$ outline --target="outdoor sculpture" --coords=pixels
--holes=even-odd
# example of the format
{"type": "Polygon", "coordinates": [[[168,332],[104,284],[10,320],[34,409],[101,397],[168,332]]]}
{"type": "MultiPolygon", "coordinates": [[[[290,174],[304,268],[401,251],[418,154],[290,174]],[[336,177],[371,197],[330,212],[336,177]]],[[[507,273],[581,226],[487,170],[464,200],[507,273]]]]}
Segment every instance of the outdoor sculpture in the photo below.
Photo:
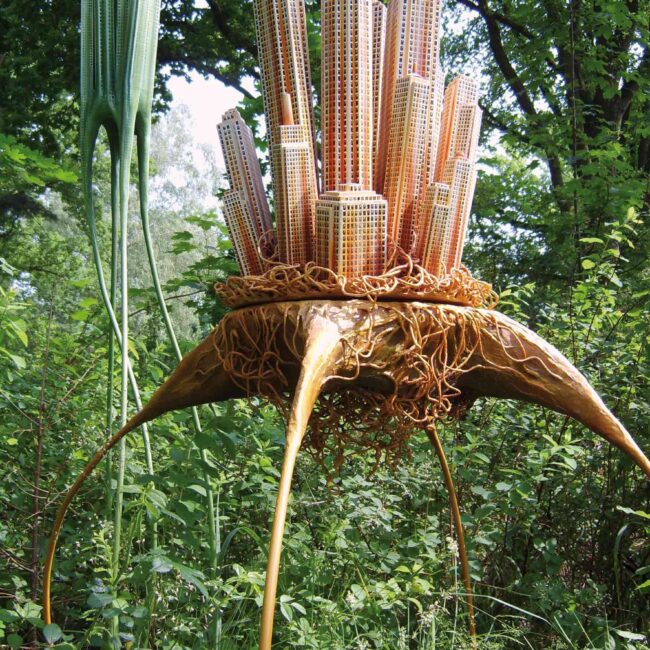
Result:
{"type": "MultiPolygon", "coordinates": [[[[627,454],[650,478],[650,462],[618,420],[611,414],[579,371],[559,352],[528,329],[493,309],[497,300],[488,285],[474,279],[460,263],[476,176],[476,151],[480,121],[476,84],[463,76],[452,82],[442,98],[443,78],[438,59],[440,3],[436,0],[391,0],[387,10],[379,0],[323,0],[323,129],[322,191],[315,143],[303,0],[255,0],[256,22],[275,197],[274,231],[251,133],[235,110],[227,112],[219,130],[231,184],[224,200],[224,213],[243,274],[215,287],[223,302],[233,308],[204,342],[186,357],[146,406],[100,449],[66,495],[54,524],[45,571],[45,621],[51,621],[49,590],[56,541],[67,508],[78,489],[109,450],[129,432],[167,411],[240,397],[263,396],[277,405],[287,418],[286,445],[268,561],[259,648],[270,649],[283,533],[293,472],[299,449],[308,443],[318,454],[332,453],[340,465],[349,446],[369,450],[389,462],[401,456],[411,434],[425,430],[442,465],[454,517],[467,596],[470,631],[475,634],[469,570],[453,482],[435,426],[438,419],[461,416],[479,396],[511,398],[537,403],[575,418],[627,454]]],[[[147,120],[151,88],[138,109],[147,120]]],[[[143,122],[136,120],[118,125],[131,133],[143,122]]]]}

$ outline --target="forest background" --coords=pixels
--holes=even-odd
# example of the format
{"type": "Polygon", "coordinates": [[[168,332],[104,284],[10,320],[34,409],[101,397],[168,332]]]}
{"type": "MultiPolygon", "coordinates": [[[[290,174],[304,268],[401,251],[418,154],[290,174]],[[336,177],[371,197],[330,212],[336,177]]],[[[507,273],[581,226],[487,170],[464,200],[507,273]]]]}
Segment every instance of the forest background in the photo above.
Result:
{"type": "MultiPolygon", "coordinates": [[[[122,541],[117,559],[112,551],[115,462],[102,465],[77,499],[61,536],[53,593],[55,625],[44,628],[40,608],[42,559],[55,508],[66,488],[106,436],[107,400],[118,399],[109,377],[108,320],[100,300],[80,191],[78,154],[79,0],[3,1],[0,7],[0,463],[5,468],[0,484],[0,647],[10,647],[255,648],[269,530],[282,455],[283,425],[279,415],[265,403],[237,401],[200,412],[205,432],[195,435],[188,412],[165,417],[151,427],[154,475],[146,468],[141,436],[130,436],[125,479],[122,541]],[[205,498],[214,495],[217,547],[210,544],[205,498]],[[157,525],[158,546],[153,549],[148,531],[157,525]]],[[[457,0],[446,6],[443,63],[449,75],[468,70],[481,75],[484,117],[481,168],[465,262],[475,275],[494,284],[501,296],[500,309],[534,328],[564,352],[585,374],[646,452],[650,449],[649,359],[650,57],[650,2],[639,0],[457,0]]],[[[534,406],[480,401],[463,422],[446,425],[442,431],[461,497],[476,589],[481,648],[646,648],[650,609],[650,490],[630,461],[572,421],[534,406]]],[[[468,648],[447,496],[425,440],[416,434],[411,457],[390,468],[372,458],[352,458],[331,478],[307,453],[299,461],[286,536],[276,637],[278,648],[468,648]]],[[[213,149],[193,143],[187,110],[170,108],[169,78],[196,73],[242,91],[241,113],[258,126],[262,103],[251,82],[259,77],[250,0],[164,0],[163,4],[152,159],[152,226],[166,294],[185,352],[198,342],[225,312],[212,293],[212,284],[237,270],[215,199],[225,185],[213,149]]],[[[176,363],[157,307],[135,214],[130,235],[131,356],[146,399],[176,363]]],[[[111,250],[107,148],[99,146],[96,163],[100,245],[107,257],[111,250]]],[[[315,86],[319,85],[319,2],[307,1],[315,86]]]]}

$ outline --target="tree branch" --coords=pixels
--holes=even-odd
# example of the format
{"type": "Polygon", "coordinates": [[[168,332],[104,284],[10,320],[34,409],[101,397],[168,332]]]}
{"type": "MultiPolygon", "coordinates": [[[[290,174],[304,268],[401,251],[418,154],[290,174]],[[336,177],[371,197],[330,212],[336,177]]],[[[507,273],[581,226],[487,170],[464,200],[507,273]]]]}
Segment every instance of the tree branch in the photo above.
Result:
{"type": "Polygon", "coordinates": [[[233,88],[249,99],[256,99],[255,95],[242,86],[239,80],[225,74],[217,67],[203,62],[186,55],[177,55],[167,54],[163,52],[163,48],[159,48],[158,64],[162,66],[165,65],[178,65],[195,70],[201,74],[211,76],[222,82],[225,85],[233,88]]]}
{"type": "Polygon", "coordinates": [[[222,9],[218,0],[207,0],[214,23],[221,33],[235,48],[242,49],[256,59],[258,55],[256,47],[251,47],[240,40],[231,28],[229,21],[222,9]]]}

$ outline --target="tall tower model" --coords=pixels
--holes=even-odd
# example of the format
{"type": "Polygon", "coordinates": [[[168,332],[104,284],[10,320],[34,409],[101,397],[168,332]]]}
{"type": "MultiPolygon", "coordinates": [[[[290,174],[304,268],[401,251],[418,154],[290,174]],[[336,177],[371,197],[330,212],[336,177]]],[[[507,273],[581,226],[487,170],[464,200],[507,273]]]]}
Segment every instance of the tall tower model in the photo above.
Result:
{"type": "Polygon", "coordinates": [[[250,216],[249,207],[245,192],[238,190],[230,190],[225,192],[223,201],[224,217],[242,275],[246,276],[253,275],[258,275],[263,272],[262,263],[257,250],[257,239],[250,216]]]}
{"type": "Polygon", "coordinates": [[[314,217],[317,192],[310,153],[310,134],[306,126],[289,123],[278,127],[272,151],[273,166],[275,171],[274,188],[277,234],[280,259],[289,264],[305,264],[313,259],[314,229],[314,217]]]}
{"type": "Polygon", "coordinates": [[[274,189],[276,221],[280,260],[292,264],[309,262],[312,258],[315,202],[318,194],[318,181],[315,150],[315,139],[304,0],[255,0],[254,5],[261,74],[274,189]]]}
{"type": "Polygon", "coordinates": [[[323,146],[323,187],[325,191],[336,190],[343,184],[358,184],[364,189],[372,189],[373,133],[373,0],[324,0],[322,7],[322,120],[323,146]]]}
{"type": "Polygon", "coordinates": [[[437,64],[433,80],[430,95],[430,122],[429,126],[430,132],[429,146],[427,154],[427,163],[423,170],[425,177],[423,183],[423,187],[427,187],[435,182],[436,178],[435,175],[439,149],[439,145],[441,134],[443,101],[445,90],[445,73],[441,66],[437,64]]]}
{"type": "Polygon", "coordinates": [[[471,210],[472,200],[476,184],[476,173],[475,164],[469,160],[458,158],[447,161],[443,174],[442,182],[449,187],[450,231],[450,240],[446,263],[446,270],[449,271],[460,266],[468,222],[471,210]]]}
{"type": "Polygon", "coordinates": [[[373,56],[375,45],[373,34],[374,13],[373,0],[323,0],[323,14],[322,74],[323,80],[323,167],[325,192],[316,204],[316,263],[348,277],[380,273],[384,270],[386,256],[387,202],[372,190],[373,126],[373,56]]]}
{"type": "Polygon", "coordinates": [[[383,72],[385,49],[386,27],[386,20],[387,10],[385,5],[379,0],[372,0],[373,20],[372,34],[373,44],[373,59],[372,63],[373,85],[372,93],[373,97],[373,161],[376,160],[376,155],[379,143],[379,132],[381,121],[381,102],[383,83],[383,72]]]}
{"type": "Polygon", "coordinates": [[[222,121],[218,126],[218,132],[223,152],[230,184],[230,191],[225,194],[224,205],[225,220],[234,244],[236,255],[243,274],[258,274],[262,272],[262,265],[257,252],[260,239],[272,229],[270,212],[264,189],[259,163],[256,154],[252,132],[242,119],[237,110],[229,110],[224,115],[222,121]]]}
{"type": "Polygon", "coordinates": [[[429,136],[429,99],[430,85],[429,81],[417,75],[409,75],[398,80],[396,88],[386,165],[386,176],[384,188],[384,195],[388,202],[388,236],[409,254],[414,239],[416,223],[416,201],[421,189],[429,136]]]}
{"type": "Polygon", "coordinates": [[[314,131],[313,124],[313,110],[311,98],[311,81],[307,41],[305,8],[303,0],[254,0],[254,9],[264,105],[267,124],[267,138],[271,146],[276,138],[277,127],[283,124],[282,118],[283,110],[283,93],[288,93],[291,97],[292,110],[295,122],[306,126],[311,135],[314,131]]]}
{"type": "Polygon", "coordinates": [[[423,199],[419,204],[419,215],[418,220],[421,225],[416,250],[416,255],[420,260],[421,265],[434,275],[440,277],[446,274],[452,235],[451,230],[452,224],[450,216],[449,195],[449,186],[442,183],[435,183],[428,187],[423,199]]]}
{"type": "MultiPolygon", "coordinates": [[[[435,87],[436,70],[439,65],[439,25],[442,0],[392,0],[388,6],[385,51],[380,119],[379,138],[375,163],[375,189],[380,193],[384,189],[389,142],[392,124],[398,81],[410,74],[415,74],[429,81],[431,86],[435,87]]],[[[429,111],[434,110],[432,105],[429,111]]]]}
{"type": "MultiPolygon", "coordinates": [[[[451,82],[445,92],[440,130],[440,136],[436,163],[435,180],[441,180],[446,162],[460,155],[460,150],[466,145],[471,148],[471,144],[478,136],[480,129],[480,110],[478,106],[478,85],[476,81],[468,77],[460,75],[451,82]],[[475,107],[474,118],[465,116],[465,124],[467,128],[467,118],[475,122],[478,114],[478,129],[473,124],[465,134],[459,133],[463,127],[462,123],[463,107],[475,107]],[[471,135],[475,129],[476,133],[475,138],[471,135]]],[[[467,150],[462,157],[469,158],[471,153],[475,160],[476,149],[475,144],[472,151],[467,150]]]]}

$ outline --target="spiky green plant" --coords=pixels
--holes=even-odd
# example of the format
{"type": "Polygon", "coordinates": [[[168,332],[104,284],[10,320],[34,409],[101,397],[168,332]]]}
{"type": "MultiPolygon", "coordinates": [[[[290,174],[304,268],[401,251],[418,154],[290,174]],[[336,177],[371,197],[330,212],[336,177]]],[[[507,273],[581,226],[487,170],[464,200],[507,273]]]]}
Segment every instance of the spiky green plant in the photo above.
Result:
{"type": "MultiPolygon", "coordinates": [[[[116,341],[121,353],[120,420],[122,426],[128,419],[128,389],[130,384],[136,408],[142,407],[137,383],[129,359],[128,285],[129,281],[128,256],[128,228],[130,171],[134,145],[137,149],[140,214],[152,279],[167,331],[177,359],[182,357],[163,295],[153,249],[148,216],[148,188],[151,112],[154,85],[160,6],[160,0],[82,0],[81,41],[81,156],[83,187],[94,261],[97,271],[101,293],[111,324],[109,336],[109,376],[107,402],[107,424],[110,432],[113,418],[113,390],[112,377],[116,341]],[[102,127],[106,130],[111,160],[111,198],[112,230],[110,291],[106,283],[97,233],[93,193],[93,160],[98,134],[102,127]],[[117,301],[119,285],[119,319],[117,301]]],[[[121,442],[117,466],[116,489],[113,500],[114,518],[112,561],[112,578],[118,580],[121,537],[123,494],[126,452],[125,445],[121,442]]],[[[209,489],[207,498],[211,565],[216,568],[218,542],[212,493],[209,489]]],[[[154,471],[149,435],[145,426],[143,433],[147,469],[151,475],[154,471]]],[[[193,409],[194,426],[199,433],[201,426],[197,410],[193,409]]],[[[155,527],[152,532],[152,546],[157,544],[155,527]]]]}

